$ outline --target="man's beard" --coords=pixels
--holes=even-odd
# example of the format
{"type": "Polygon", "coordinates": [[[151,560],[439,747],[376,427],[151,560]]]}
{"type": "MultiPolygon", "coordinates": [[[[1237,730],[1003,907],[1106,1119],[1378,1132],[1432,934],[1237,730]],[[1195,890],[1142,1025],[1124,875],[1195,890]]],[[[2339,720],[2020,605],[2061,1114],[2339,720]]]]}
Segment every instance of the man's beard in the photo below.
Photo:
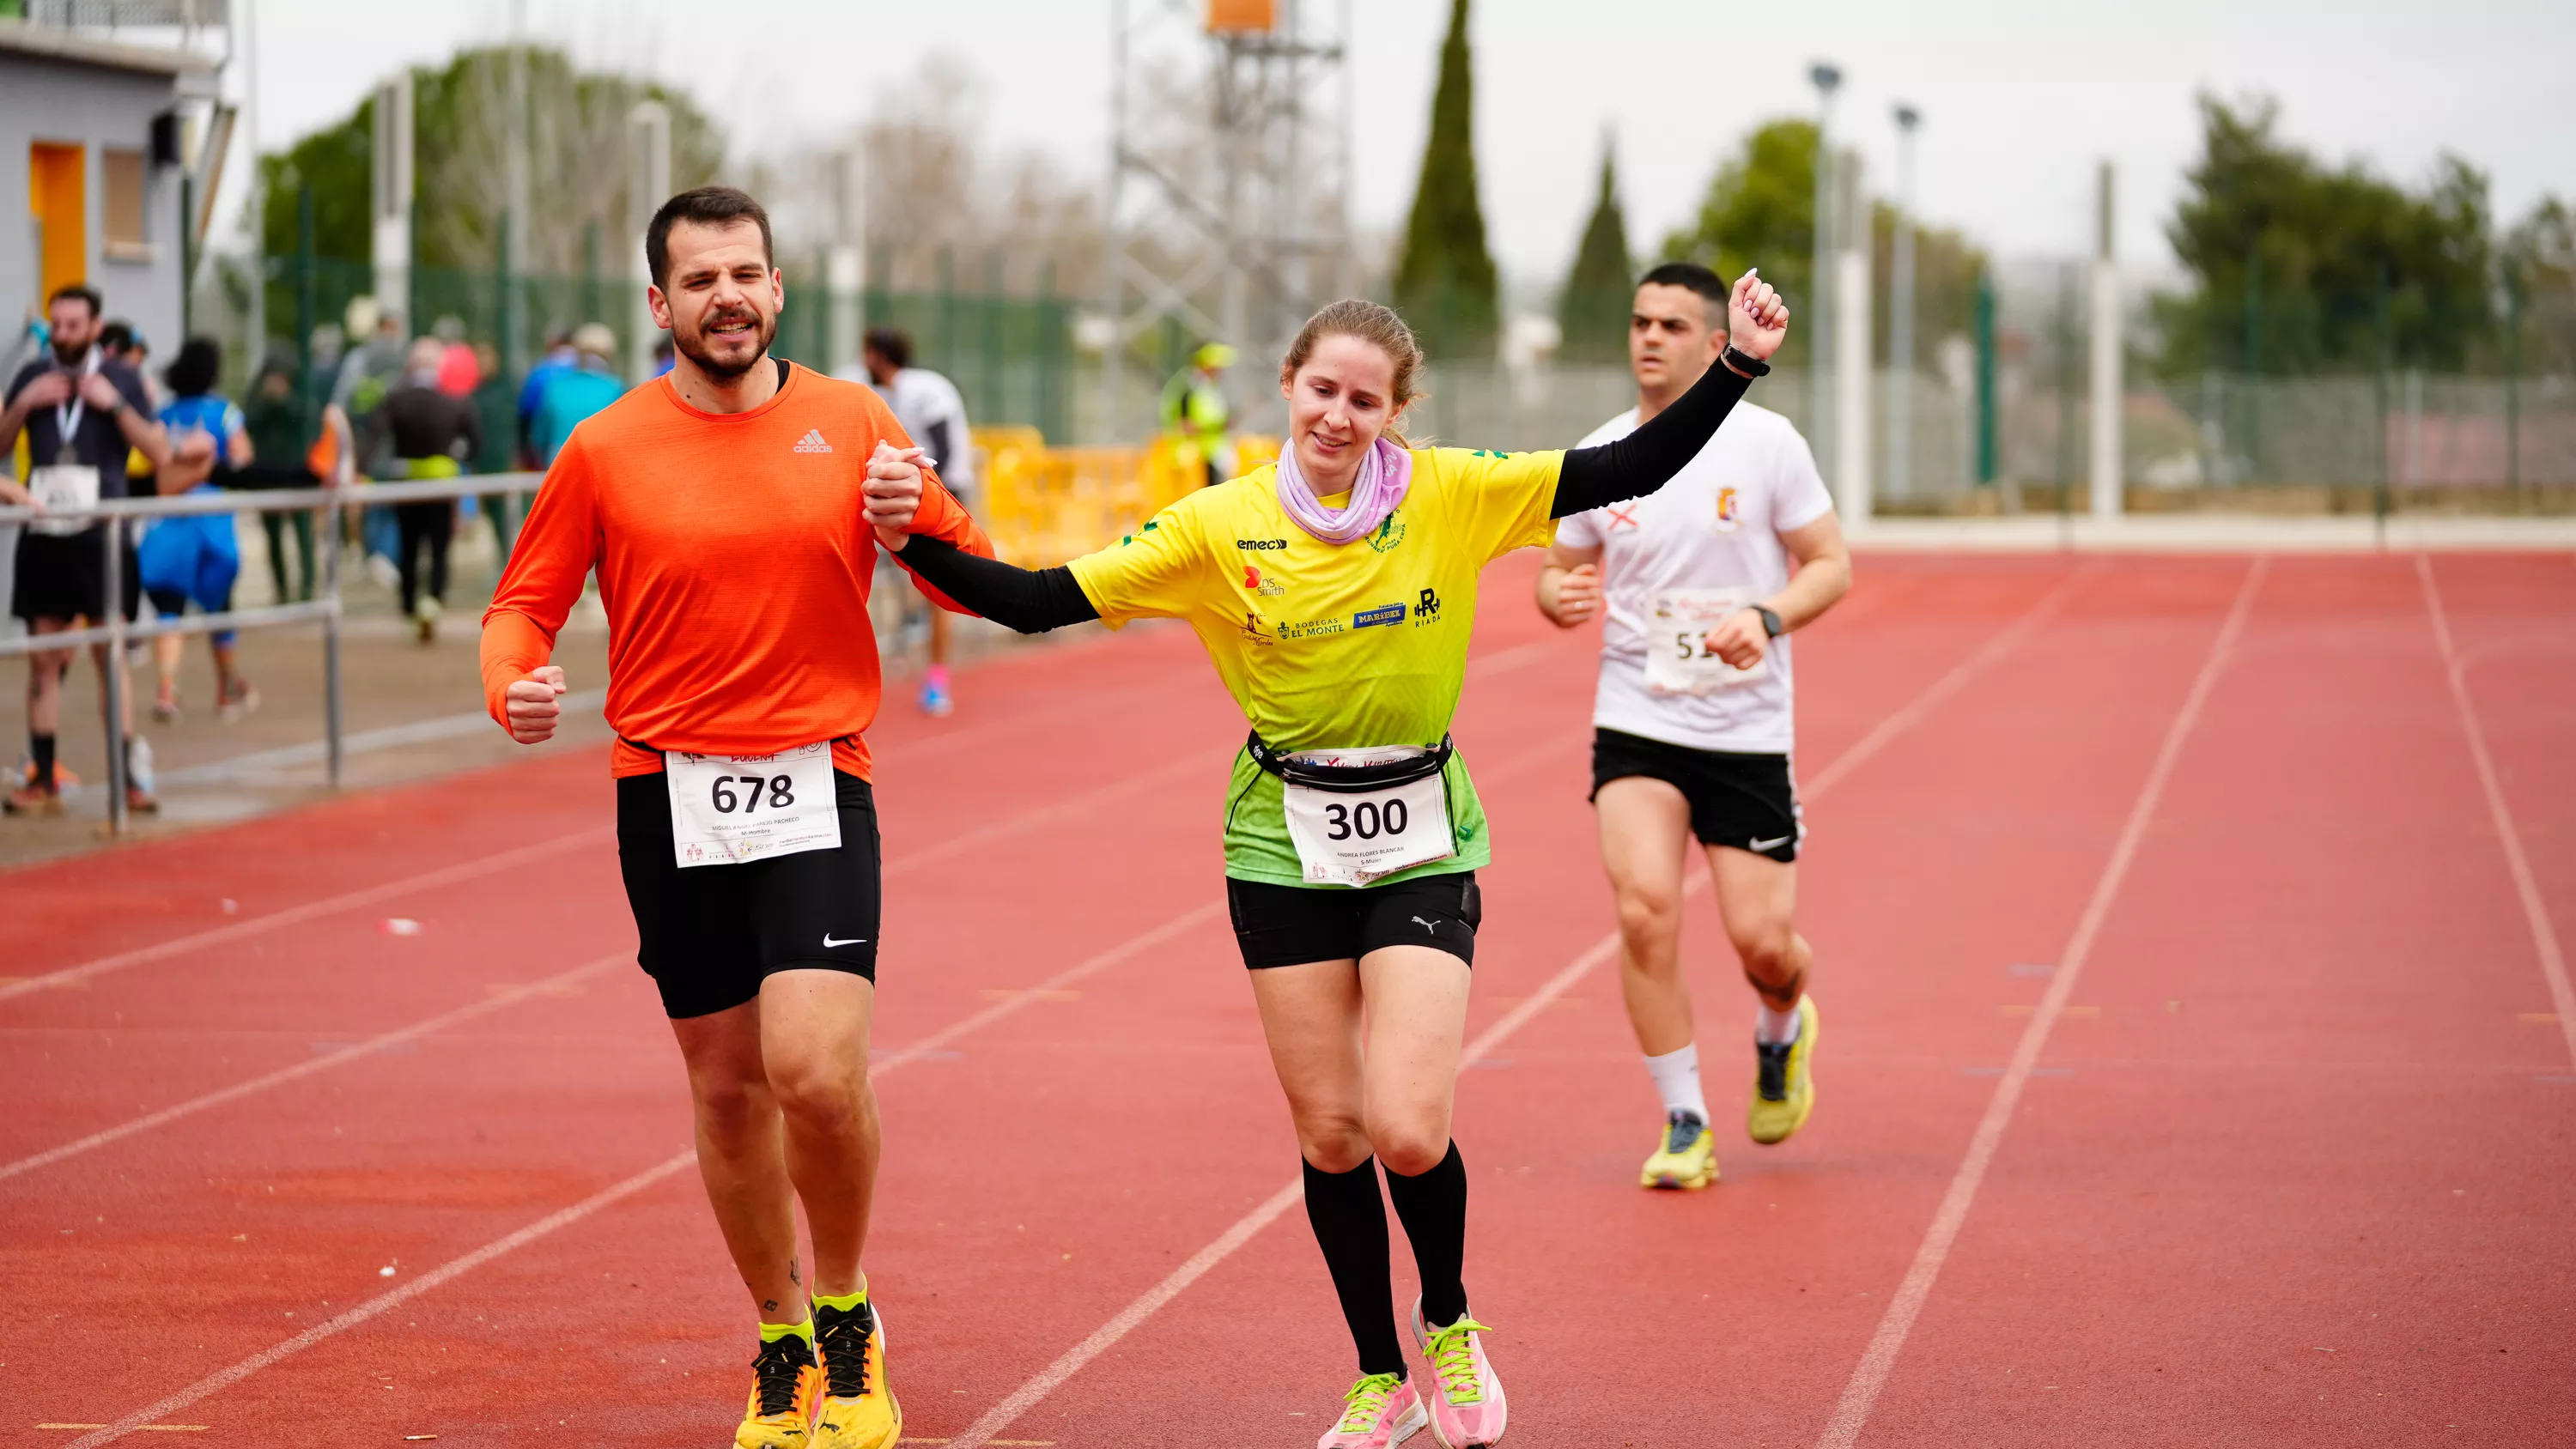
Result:
{"type": "Polygon", "coordinates": [[[59,333],[52,340],[52,349],[58,362],[67,368],[80,364],[94,345],[95,338],[84,337],[77,346],[67,347],[59,333]]]}
{"type": "Polygon", "coordinates": [[[734,314],[709,319],[693,332],[686,335],[676,328],[673,335],[675,349],[687,358],[713,381],[730,383],[744,376],[766,356],[776,331],[776,318],[752,313],[752,319],[758,327],[758,346],[746,359],[739,362],[719,361],[712,356],[706,345],[707,332],[716,322],[734,320],[734,314]]]}

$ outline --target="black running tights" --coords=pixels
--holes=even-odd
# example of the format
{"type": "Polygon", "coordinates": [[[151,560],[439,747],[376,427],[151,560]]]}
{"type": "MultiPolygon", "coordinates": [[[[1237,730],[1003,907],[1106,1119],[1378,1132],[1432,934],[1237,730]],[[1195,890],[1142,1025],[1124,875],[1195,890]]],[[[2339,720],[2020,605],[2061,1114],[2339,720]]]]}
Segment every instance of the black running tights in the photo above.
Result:
{"type": "MultiPolygon", "coordinates": [[[[1396,1329],[1384,1204],[1378,1190],[1377,1163],[1372,1159],[1345,1173],[1327,1173],[1309,1164],[1302,1165],[1306,1209],[1355,1343],[1361,1373],[1406,1376],[1406,1361],[1396,1329]]],[[[1453,1141],[1444,1159],[1428,1172],[1410,1177],[1388,1170],[1387,1190],[1412,1246],[1422,1290],[1422,1312],[1428,1325],[1446,1325],[1466,1316],[1462,1271],[1467,1182],[1462,1156],[1453,1141]]]]}

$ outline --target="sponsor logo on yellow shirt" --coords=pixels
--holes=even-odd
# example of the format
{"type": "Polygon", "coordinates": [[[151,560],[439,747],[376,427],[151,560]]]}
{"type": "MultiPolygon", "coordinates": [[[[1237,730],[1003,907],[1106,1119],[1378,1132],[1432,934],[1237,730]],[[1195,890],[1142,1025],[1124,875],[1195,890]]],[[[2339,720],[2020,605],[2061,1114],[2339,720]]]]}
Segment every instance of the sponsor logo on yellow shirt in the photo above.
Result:
{"type": "Polygon", "coordinates": [[[1400,509],[1387,517],[1378,528],[1367,536],[1367,543],[1372,550],[1379,553],[1389,553],[1403,541],[1406,531],[1406,525],[1400,509]]]}

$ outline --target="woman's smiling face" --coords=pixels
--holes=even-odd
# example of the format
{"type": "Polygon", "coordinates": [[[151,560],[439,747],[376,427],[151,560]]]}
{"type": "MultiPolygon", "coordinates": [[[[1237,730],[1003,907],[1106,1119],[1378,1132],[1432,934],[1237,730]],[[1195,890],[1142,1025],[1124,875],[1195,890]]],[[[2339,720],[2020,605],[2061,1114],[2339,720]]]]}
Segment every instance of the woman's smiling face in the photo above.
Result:
{"type": "Polygon", "coordinates": [[[1375,343],[1345,333],[1320,338],[1306,361],[1282,386],[1289,405],[1291,442],[1299,467],[1318,496],[1344,491],[1356,481],[1360,463],[1394,418],[1395,364],[1386,351],[1375,343]]]}

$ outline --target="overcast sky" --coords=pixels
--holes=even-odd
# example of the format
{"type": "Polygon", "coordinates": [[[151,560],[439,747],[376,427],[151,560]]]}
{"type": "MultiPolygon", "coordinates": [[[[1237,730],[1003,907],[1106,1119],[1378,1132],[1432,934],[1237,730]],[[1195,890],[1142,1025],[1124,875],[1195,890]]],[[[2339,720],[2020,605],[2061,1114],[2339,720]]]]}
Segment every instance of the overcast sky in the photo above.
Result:
{"type": "MultiPolygon", "coordinates": [[[[2172,266],[2162,229],[2197,143],[2195,93],[2277,96],[2290,137],[2333,159],[2357,157],[2410,184],[2447,148],[2487,170],[2508,220],[2545,193],[2576,195],[2576,4],[2538,0],[2455,0],[2433,7],[2368,0],[2167,0],[2155,5],[2065,5],[2062,0],[1868,0],[1762,7],[1683,0],[1477,0],[1474,16],[1478,156],[1490,243],[1510,276],[1546,285],[1566,268],[1590,202],[1603,128],[1615,133],[1633,248],[1646,252],[1694,210],[1719,156],[1761,119],[1814,111],[1808,63],[1830,58],[1846,75],[1832,125],[1865,152],[1873,191],[1892,185],[1895,101],[1923,111],[1917,191],[1921,213],[2006,256],[2064,254],[2089,247],[2093,168],[2105,156],[2120,168],[2120,254],[2145,270],[2172,266]]],[[[569,47],[584,65],[642,70],[688,88],[729,128],[737,158],[845,129],[871,112],[875,94],[941,50],[978,73],[984,141],[1058,157],[1068,176],[1097,177],[1105,149],[1109,0],[522,0],[531,36],[569,47]]],[[[452,0],[401,7],[399,22],[348,0],[256,0],[260,136],[270,148],[343,115],[381,74],[508,33],[509,0],[452,0]]],[[[1397,225],[1412,198],[1447,5],[1442,0],[1355,0],[1356,212],[1371,227],[1397,225]]]]}

